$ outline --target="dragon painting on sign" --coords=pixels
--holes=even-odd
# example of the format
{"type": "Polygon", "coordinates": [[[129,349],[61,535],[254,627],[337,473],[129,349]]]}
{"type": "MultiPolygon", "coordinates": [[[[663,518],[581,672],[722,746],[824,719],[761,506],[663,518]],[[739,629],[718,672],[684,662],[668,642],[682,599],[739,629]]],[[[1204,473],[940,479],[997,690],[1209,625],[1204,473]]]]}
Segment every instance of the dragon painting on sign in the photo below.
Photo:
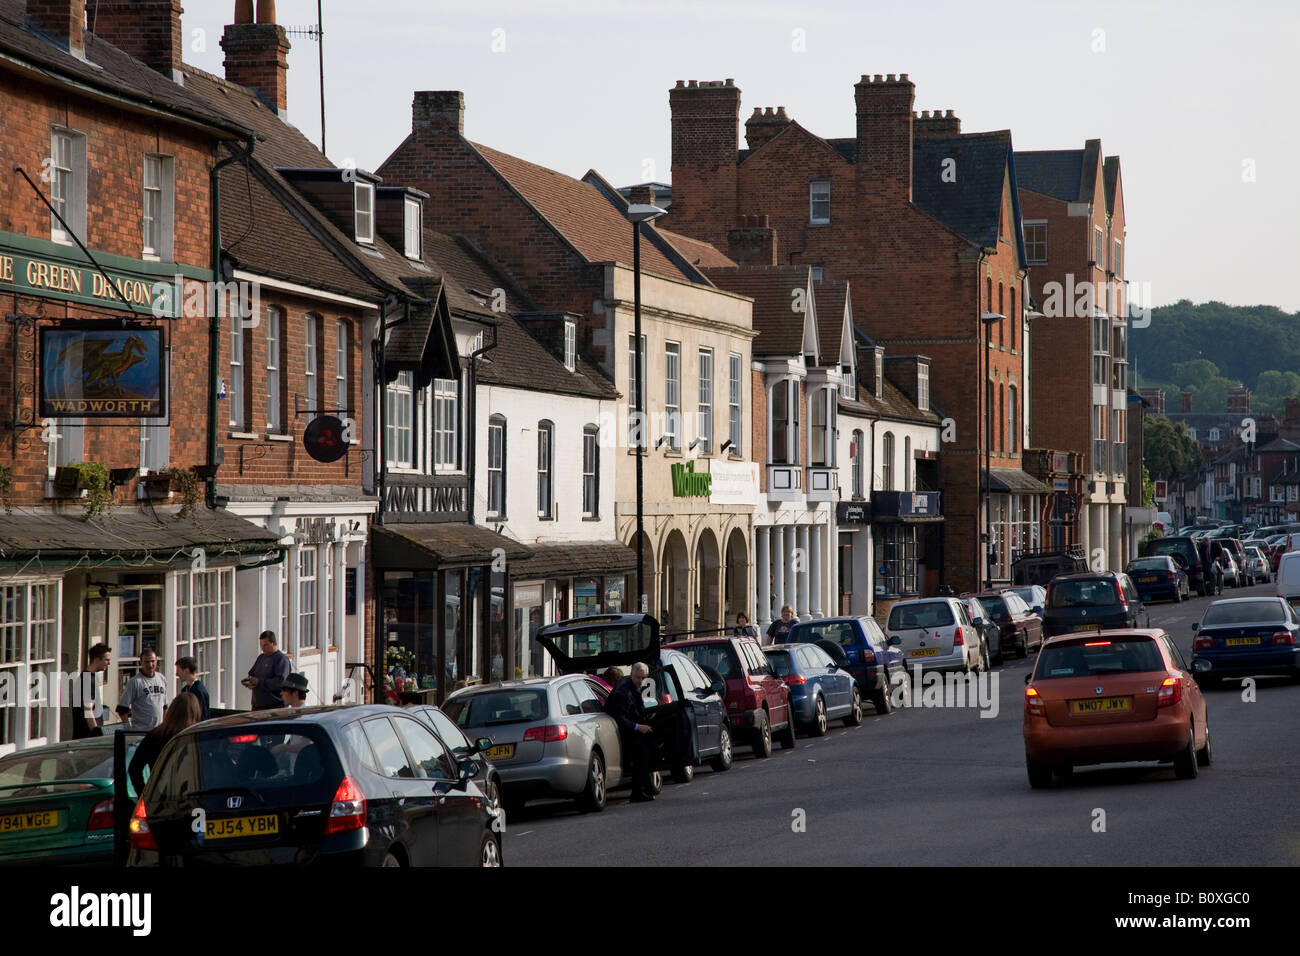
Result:
{"type": "Polygon", "coordinates": [[[55,370],[70,360],[74,362],[79,354],[81,358],[81,377],[83,393],[88,396],[112,396],[122,392],[118,382],[131,367],[147,361],[147,347],[141,336],[133,335],[122,341],[106,340],[83,339],[64,346],[55,361],[55,370]]]}
{"type": "Polygon", "coordinates": [[[56,326],[41,330],[42,379],[41,384],[41,415],[52,417],[68,414],[123,417],[159,417],[165,415],[166,358],[161,330],[147,327],[107,328],[56,326]]]}

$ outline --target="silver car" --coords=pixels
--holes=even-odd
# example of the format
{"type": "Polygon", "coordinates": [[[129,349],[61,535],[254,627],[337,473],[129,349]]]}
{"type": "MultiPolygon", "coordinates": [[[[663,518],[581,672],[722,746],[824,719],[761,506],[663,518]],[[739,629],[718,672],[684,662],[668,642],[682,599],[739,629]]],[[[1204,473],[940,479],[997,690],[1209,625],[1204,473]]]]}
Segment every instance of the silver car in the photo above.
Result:
{"type": "Polygon", "coordinates": [[[895,637],[899,638],[900,649],[906,654],[909,664],[921,666],[925,670],[980,670],[983,666],[981,637],[971,620],[963,602],[956,598],[931,598],[900,601],[891,608],[886,631],[892,644],[895,637]]]}
{"type": "MultiPolygon", "coordinates": [[[[508,806],[519,806],[531,798],[572,798],[583,811],[603,810],[609,790],[632,785],[630,766],[625,774],[617,722],[603,711],[608,689],[583,673],[488,684],[463,689],[450,696],[441,707],[469,739],[490,738],[493,746],[484,753],[499,774],[503,801],[508,806]]],[[[657,772],[651,778],[651,793],[657,793],[662,783],[657,772]]]]}

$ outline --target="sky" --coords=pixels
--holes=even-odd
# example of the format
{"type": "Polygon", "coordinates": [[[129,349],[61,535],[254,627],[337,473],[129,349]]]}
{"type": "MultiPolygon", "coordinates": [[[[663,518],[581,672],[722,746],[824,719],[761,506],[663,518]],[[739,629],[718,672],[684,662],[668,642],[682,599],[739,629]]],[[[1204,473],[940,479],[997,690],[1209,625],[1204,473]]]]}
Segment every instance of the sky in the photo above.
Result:
{"type": "MultiPolygon", "coordinates": [[[[1020,2],[842,3],[580,0],[373,0],[363,3],[323,0],[327,153],[334,163],[374,170],[408,134],[414,90],[462,90],[466,100],[466,137],[576,177],[594,168],[616,185],[671,178],[669,90],[677,80],[733,79],[742,91],[741,124],[757,106],[785,106],[791,118],[826,138],[855,135],[853,84],[865,73],[907,73],[916,86],[915,109],[953,109],[965,132],[1010,129],[1017,150],[1070,149],[1099,137],[1105,155],[1120,155],[1127,217],[1126,270],[1134,301],[1158,305],[1185,299],[1300,310],[1295,220],[1300,209],[1300,125],[1293,116],[1300,83],[1300,5],[1293,2],[1020,2]]],[[[290,36],[289,121],[320,144],[318,45],[306,36],[290,36]]],[[[222,74],[221,32],[233,16],[234,0],[185,0],[186,61],[222,74]]],[[[316,0],[277,0],[277,21],[289,28],[316,23],[316,0]]]]}

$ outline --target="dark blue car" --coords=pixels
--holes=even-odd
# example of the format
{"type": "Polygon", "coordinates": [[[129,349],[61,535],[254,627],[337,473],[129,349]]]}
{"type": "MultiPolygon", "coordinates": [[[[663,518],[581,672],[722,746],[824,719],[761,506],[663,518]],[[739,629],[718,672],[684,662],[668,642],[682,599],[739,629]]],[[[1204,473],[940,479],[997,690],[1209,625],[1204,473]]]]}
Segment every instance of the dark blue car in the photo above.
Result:
{"type": "Polygon", "coordinates": [[[1126,572],[1137,588],[1141,599],[1145,603],[1157,598],[1167,598],[1175,602],[1191,596],[1188,574],[1177,565],[1180,559],[1168,554],[1133,559],[1126,568],[1126,572]]]}
{"type": "Polygon", "coordinates": [[[863,697],[871,701],[877,713],[886,714],[893,710],[890,695],[890,673],[905,672],[906,656],[899,648],[890,644],[874,619],[870,617],[842,617],[799,622],[777,643],[810,643],[825,647],[827,643],[837,646],[846,657],[839,665],[853,676],[863,697]]]}
{"type": "Polygon", "coordinates": [[[790,687],[790,699],[796,725],[817,736],[825,736],[830,720],[842,718],[846,726],[859,726],[862,721],[861,695],[853,677],[837,665],[826,650],[813,644],[780,644],[763,649],[776,674],[790,687]]]}
{"type": "Polygon", "coordinates": [[[1230,599],[1213,602],[1207,609],[1200,623],[1191,625],[1196,632],[1191,667],[1197,682],[1203,686],[1215,685],[1223,678],[1262,675],[1283,675],[1300,679],[1300,618],[1286,600],[1276,597],[1230,599]]]}

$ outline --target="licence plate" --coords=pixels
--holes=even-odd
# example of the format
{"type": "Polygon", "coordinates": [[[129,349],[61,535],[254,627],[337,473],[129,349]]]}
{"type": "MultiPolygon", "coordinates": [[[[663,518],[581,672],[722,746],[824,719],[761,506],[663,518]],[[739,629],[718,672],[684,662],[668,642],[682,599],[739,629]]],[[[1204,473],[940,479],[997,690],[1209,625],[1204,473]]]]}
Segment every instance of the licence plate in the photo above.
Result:
{"type": "Polygon", "coordinates": [[[940,653],[938,648],[926,648],[922,649],[916,649],[909,652],[909,657],[927,657],[936,656],[940,653]]]}
{"type": "Polygon", "coordinates": [[[279,834],[278,816],[274,814],[208,819],[204,839],[219,839],[272,835],[279,834]]]}
{"type": "Polygon", "coordinates": [[[1074,629],[1076,631],[1083,631],[1098,630],[1101,626],[1097,624],[1085,624],[1081,625],[1077,625],[1074,629]]]}
{"type": "Polygon", "coordinates": [[[1247,637],[1229,638],[1225,639],[1225,646],[1261,645],[1261,638],[1257,636],[1255,637],[1247,637]]]}
{"type": "Polygon", "coordinates": [[[1139,577],[1138,580],[1139,583],[1154,583],[1158,579],[1154,576],[1149,576],[1147,577],[1139,577]]]}
{"type": "Polygon", "coordinates": [[[1127,711],[1131,710],[1131,698],[1125,697],[1110,697],[1093,699],[1077,700],[1071,702],[1071,712],[1077,714],[1085,714],[1106,713],[1127,711]]]}
{"type": "Polygon", "coordinates": [[[513,757],[515,749],[515,744],[511,744],[495,745],[488,749],[486,755],[488,760],[503,759],[508,759],[513,757]]]}
{"type": "Polygon", "coordinates": [[[56,828],[59,824],[60,816],[58,810],[45,811],[11,814],[0,816],[0,835],[14,832],[56,828]]]}

